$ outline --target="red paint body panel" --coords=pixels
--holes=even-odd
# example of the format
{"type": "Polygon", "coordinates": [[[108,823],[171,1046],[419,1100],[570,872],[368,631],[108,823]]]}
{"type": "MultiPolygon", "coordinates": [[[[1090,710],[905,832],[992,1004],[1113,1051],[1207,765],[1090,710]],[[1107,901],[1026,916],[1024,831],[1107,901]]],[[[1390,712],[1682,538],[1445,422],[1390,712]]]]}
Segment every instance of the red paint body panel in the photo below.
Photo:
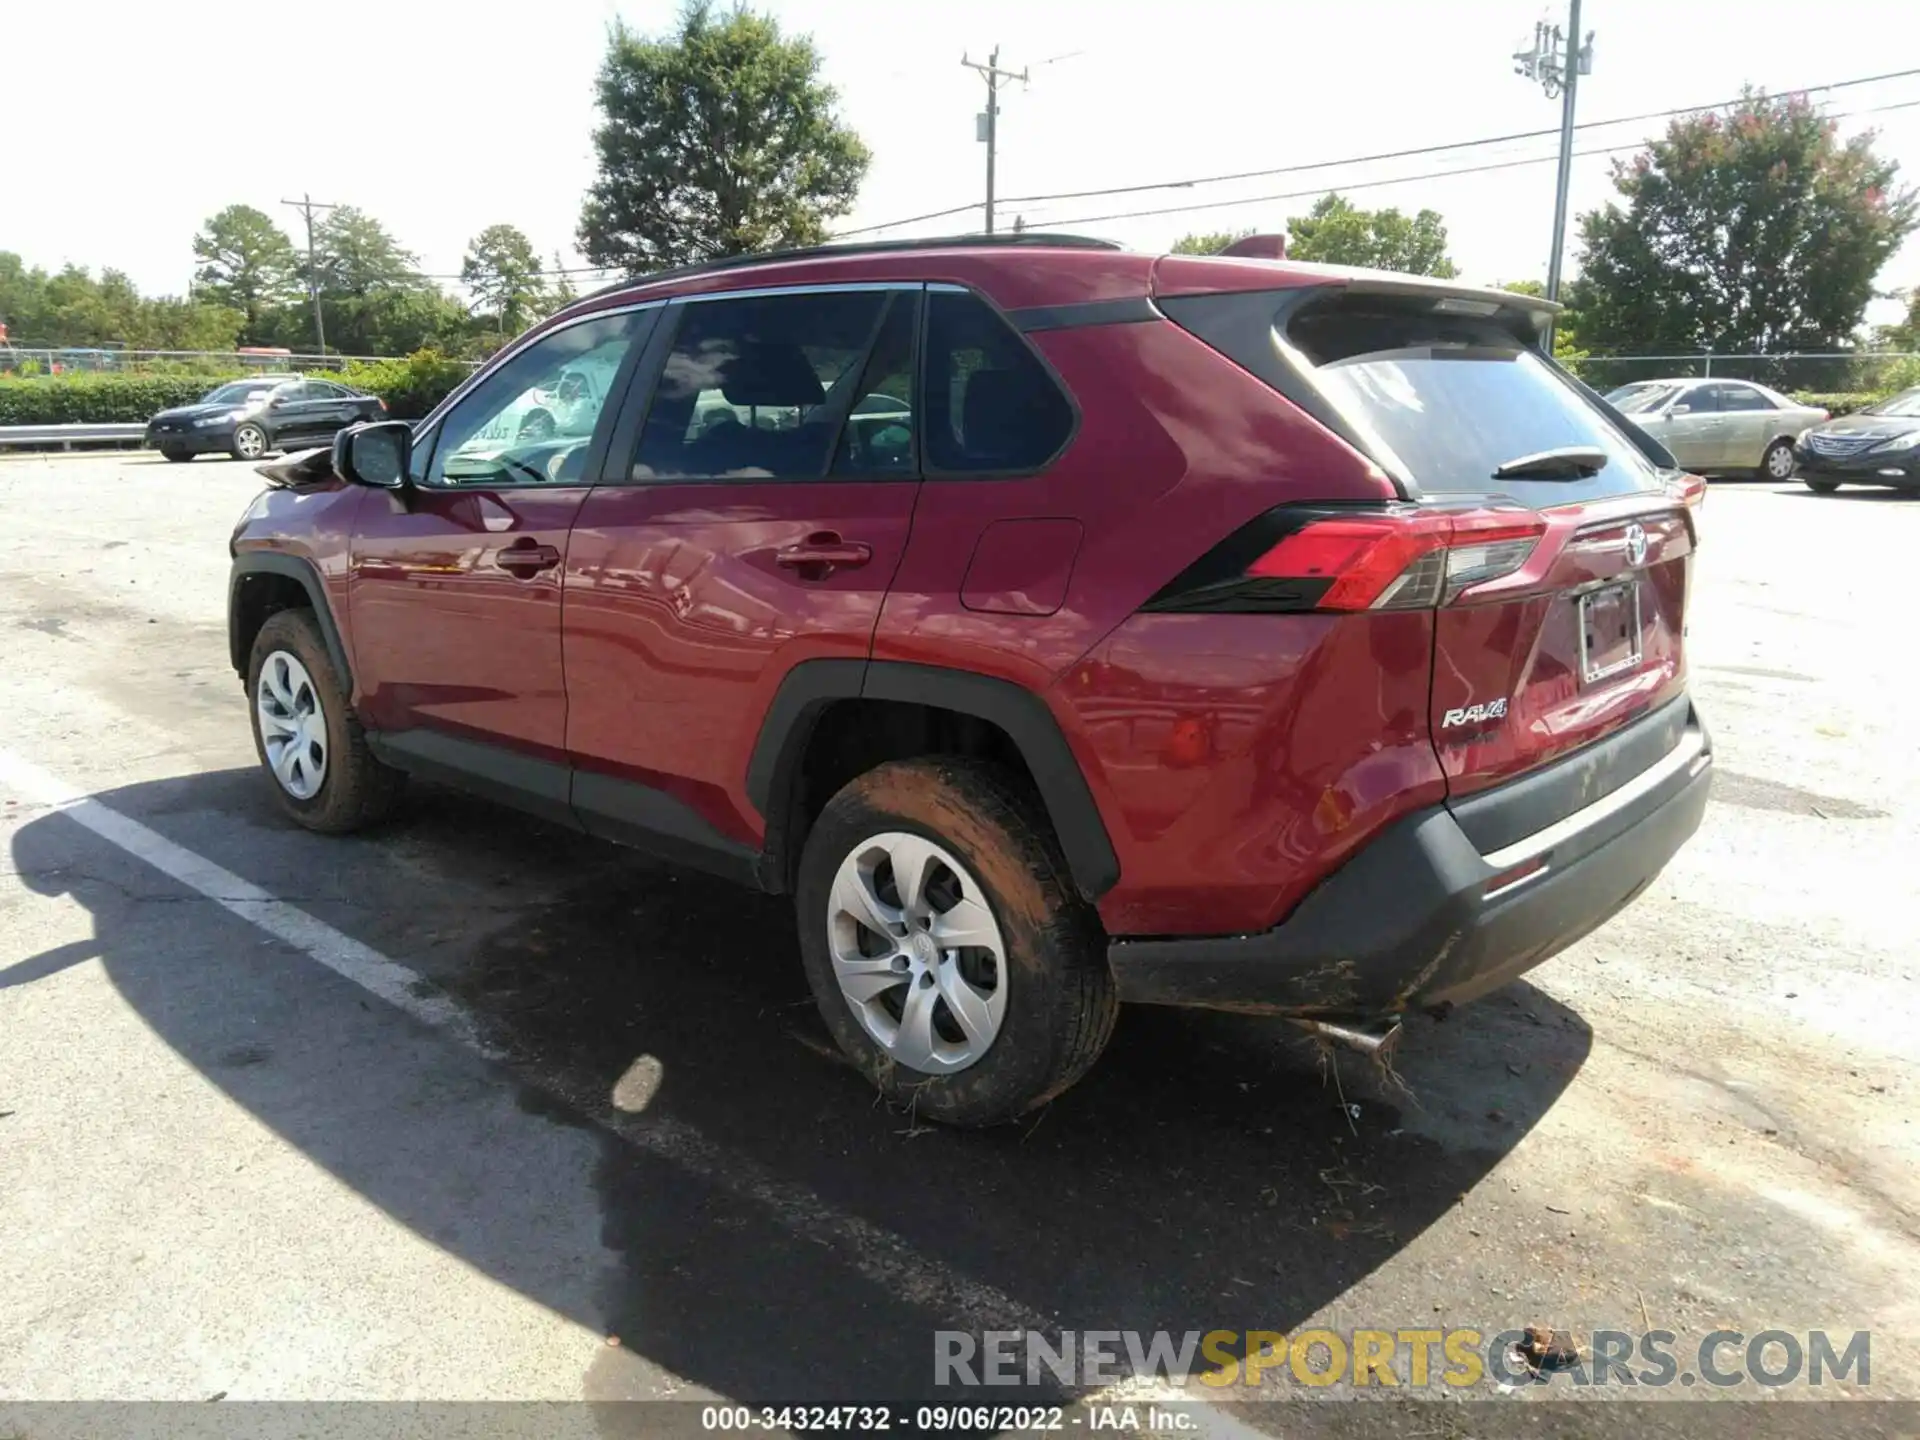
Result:
{"type": "Polygon", "coordinates": [[[421,726],[502,745],[542,759],[565,759],[567,695],[561,652],[561,564],[526,575],[502,568],[501,560],[514,547],[546,546],[564,558],[573,521],[587,492],[585,486],[412,492],[408,497],[373,491],[362,506],[353,538],[346,607],[356,636],[354,660],[363,718],[371,729],[401,731],[421,726]]]}
{"type": "Polygon", "coordinates": [[[1137,615],[1063,677],[1050,698],[1103,781],[1094,791],[1121,858],[1121,881],[1098,905],[1109,933],[1120,935],[1215,934],[1265,930],[1382,825],[1413,808],[1439,802],[1446,787],[1429,740],[1426,713],[1434,615],[1413,610],[1350,615],[1137,615]]]}
{"type": "Polygon", "coordinates": [[[1438,613],[1431,708],[1435,745],[1455,798],[1471,794],[1587,745],[1685,690],[1684,631],[1693,537],[1687,516],[1674,506],[1636,496],[1541,511],[1549,529],[1519,572],[1469,591],[1438,613]],[[1638,666],[1595,682],[1583,684],[1579,646],[1580,595],[1608,581],[1631,583],[1640,593],[1642,659],[1638,666]],[[1492,726],[1446,726],[1447,712],[1498,698],[1509,701],[1504,721],[1492,726]],[[1648,541],[1644,565],[1631,566],[1625,556],[1624,539],[1627,523],[1639,523],[1648,541]]]}
{"type": "Polygon", "coordinates": [[[908,534],[917,483],[774,483],[614,485],[595,490],[580,512],[567,562],[565,663],[572,702],[566,744],[578,768],[660,788],[687,803],[726,837],[757,845],[766,827],[745,793],[746,763],[772,697],[793,665],[815,658],[863,658],[908,534]],[[776,562],[776,552],[824,532],[871,547],[871,561],[814,578],[776,562]]]}

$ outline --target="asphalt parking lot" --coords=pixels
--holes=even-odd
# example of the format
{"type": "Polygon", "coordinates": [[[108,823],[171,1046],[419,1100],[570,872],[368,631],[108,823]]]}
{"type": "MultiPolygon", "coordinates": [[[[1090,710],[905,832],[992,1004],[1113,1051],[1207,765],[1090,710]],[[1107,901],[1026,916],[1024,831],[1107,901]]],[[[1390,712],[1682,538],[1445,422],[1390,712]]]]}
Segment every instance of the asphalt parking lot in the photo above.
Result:
{"type": "Polygon", "coordinates": [[[1093,1076],[1022,1128],[944,1133],[882,1107],[834,1055],[800,974],[789,908],[423,785],[381,833],[329,841],[279,820],[256,768],[223,630],[229,529],[258,484],[244,465],[124,454],[0,459],[0,831],[0,1399],[724,1399],[757,1404],[932,1398],[936,1329],[1271,1330],[1550,1325],[1567,1330],[1872,1330],[1872,1380],[1776,1396],[1920,1398],[1920,882],[1920,659],[1909,636],[1920,500],[1865,491],[1818,499],[1797,485],[1715,484],[1706,504],[1691,640],[1696,692],[1717,745],[1716,791],[1703,831],[1636,906],[1572,950],[1475,1008],[1408,1027],[1391,1081],[1351,1055],[1330,1066],[1291,1027],[1250,1017],[1130,1010],[1093,1076]]]}

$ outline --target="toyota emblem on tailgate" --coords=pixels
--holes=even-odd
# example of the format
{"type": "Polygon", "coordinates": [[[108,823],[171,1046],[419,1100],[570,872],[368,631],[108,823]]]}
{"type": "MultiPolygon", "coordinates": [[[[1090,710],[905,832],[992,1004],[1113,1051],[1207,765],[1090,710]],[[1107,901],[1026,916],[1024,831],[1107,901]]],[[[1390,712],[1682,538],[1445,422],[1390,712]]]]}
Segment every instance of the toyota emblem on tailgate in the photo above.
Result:
{"type": "Polygon", "coordinates": [[[1624,535],[1624,547],[1627,560],[1630,565],[1636,567],[1643,565],[1647,557],[1648,547],[1647,535],[1642,525],[1637,522],[1627,524],[1624,535]]]}

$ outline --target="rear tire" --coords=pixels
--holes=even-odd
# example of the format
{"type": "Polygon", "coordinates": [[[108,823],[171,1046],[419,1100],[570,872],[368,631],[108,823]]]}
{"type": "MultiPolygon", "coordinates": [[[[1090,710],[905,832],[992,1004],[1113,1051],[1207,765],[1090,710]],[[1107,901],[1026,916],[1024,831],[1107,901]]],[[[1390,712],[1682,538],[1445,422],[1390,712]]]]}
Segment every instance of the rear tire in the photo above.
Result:
{"type": "Polygon", "coordinates": [[[1013,773],[958,756],[884,764],[854,779],[829,801],[809,833],[801,859],[796,897],[803,962],[822,1017],[843,1052],[884,1095],[923,1117],[962,1127],[1011,1121],[1065,1091],[1091,1067],[1110,1038],[1118,1008],[1097,916],[1072,887],[1064,859],[1037,797],[1013,773]],[[894,854],[913,866],[924,856],[924,885],[893,875],[894,854]],[[913,1045],[909,1015],[915,996],[930,1049],[913,1045]],[[940,941],[964,936],[983,943],[942,947],[940,941]],[[901,1057],[928,1054],[924,1069],[901,1057]],[[916,906],[908,887],[927,898],[916,906]],[[878,909],[853,897],[879,899],[878,909]]]}
{"type": "Polygon", "coordinates": [[[1784,482],[1792,478],[1796,465],[1792,442],[1783,438],[1771,443],[1764,452],[1757,473],[1759,479],[1784,482]]]}
{"type": "Polygon", "coordinates": [[[1833,495],[1839,488],[1839,482],[1827,481],[1805,480],[1804,482],[1809,490],[1816,495],[1833,495]]]}
{"type": "Polygon", "coordinates": [[[271,615],[256,636],[250,655],[247,689],[256,751],[279,807],[301,826],[321,833],[346,833],[377,822],[390,813],[404,786],[405,775],[374,758],[311,610],[290,608],[271,615]]]}
{"type": "Polygon", "coordinates": [[[269,447],[268,437],[260,426],[251,422],[244,422],[236,427],[231,443],[230,452],[235,459],[244,461],[257,460],[264,455],[269,447]]]}

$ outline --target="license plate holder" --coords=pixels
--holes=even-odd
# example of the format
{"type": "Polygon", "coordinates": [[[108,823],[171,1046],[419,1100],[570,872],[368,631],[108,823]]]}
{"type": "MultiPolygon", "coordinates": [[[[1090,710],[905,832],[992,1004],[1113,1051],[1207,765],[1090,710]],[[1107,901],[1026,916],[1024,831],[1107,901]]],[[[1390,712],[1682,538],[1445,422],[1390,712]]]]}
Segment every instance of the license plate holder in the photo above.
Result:
{"type": "Polygon", "coordinates": [[[1590,685],[1639,667],[1642,660],[1642,622],[1639,584],[1637,580],[1599,587],[1580,596],[1577,617],[1582,685],[1590,685]]]}

